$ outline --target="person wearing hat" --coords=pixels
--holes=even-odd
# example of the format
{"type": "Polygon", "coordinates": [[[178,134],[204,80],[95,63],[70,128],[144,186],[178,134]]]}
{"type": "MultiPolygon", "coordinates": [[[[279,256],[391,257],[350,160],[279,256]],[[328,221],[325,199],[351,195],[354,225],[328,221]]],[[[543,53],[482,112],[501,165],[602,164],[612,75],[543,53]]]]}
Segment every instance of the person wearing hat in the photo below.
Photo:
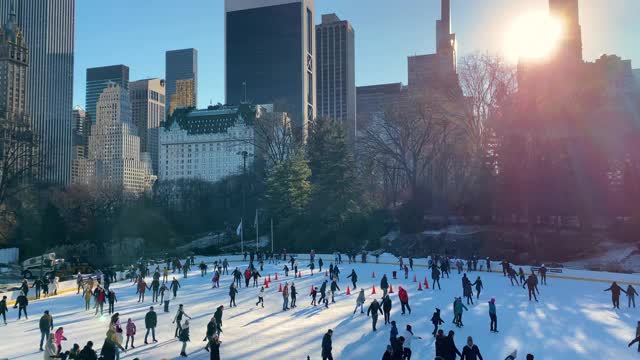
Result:
{"type": "Polygon", "coordinates": [[[413,339],[422,339],[422,338],[414,335],[412,331],[412,326],[410,325],[406,325],[406,329],[403,333],[402,336],[404,339],[403,359],[408,360],[412,359],[411,358],[412,353],[411,348],[411,344],[413,339]]]}
{"type": "Polygon", "coordinates": [[[489,302],[489,306],[490,326],[490,331],[493,332],[498,332],[497,327],[497,316],[495,304],[495,298],[491,298],[489,302]]]}
{"type": "Polygon", "coordinates": [[[332,338],[333,330],[329,329],[325,335],[323,336],[322,343],[322,360],[333,360],[332,353],[332,338]]]}
{"type": "Polygon", "coordinates": [[[483,360],[483,358],[480,352],[478,346],[473,343],[473,339],[470,335],[467,339],[467,343],[464,347],[462,353],[462,359],[471,360],[483,360]]]}

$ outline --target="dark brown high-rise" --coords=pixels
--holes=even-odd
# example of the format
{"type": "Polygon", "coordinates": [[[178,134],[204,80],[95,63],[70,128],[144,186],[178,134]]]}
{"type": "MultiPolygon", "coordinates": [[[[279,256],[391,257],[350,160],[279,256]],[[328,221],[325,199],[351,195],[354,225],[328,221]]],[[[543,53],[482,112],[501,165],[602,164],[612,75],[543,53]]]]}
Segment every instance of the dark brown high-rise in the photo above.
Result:
{"type": "Polygon", "coordinates": [[[580,62],[583,60],[582,55],[582,49],[581,28],[579,18],[579,0],[549,0],[549,11],[551,16],[561,21],[563,25],[563,37],[561,42],[558,47],[558,59],[574,62],[580,62]]]}

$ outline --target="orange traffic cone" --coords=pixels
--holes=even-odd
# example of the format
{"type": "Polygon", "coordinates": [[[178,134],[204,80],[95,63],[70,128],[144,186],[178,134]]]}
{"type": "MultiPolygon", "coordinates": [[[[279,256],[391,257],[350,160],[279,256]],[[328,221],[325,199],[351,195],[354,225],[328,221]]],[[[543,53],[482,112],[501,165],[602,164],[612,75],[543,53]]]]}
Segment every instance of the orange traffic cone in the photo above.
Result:
{"type": "Polygon", "coordinates": [[[375,272],[372,273],[372,278],[375,278],[375,272]]]}
{"type": "Polygon", "coordinates": [[[394,293],[393,290],[393,288],[391,284],[390,283],[389,292],[390,293],[394,293]]]}
{"type": "Polygon", "coordinates": [[[413,282],[417,282],[417,278],[416,275],[414,275],[413,282]]]}
{"type": "Polygon", "coordinates": [[[427,280],[425,277],[425,289],[429,289],[429,285],[427,280]]]}
{"type": "Polygon", "coordinates": [[[419,283],[418,291],[422,291],[423,290],[422,285],[422,283],[419,283]]]}
{"type": "Polygon", "coordinates": [[[299,278],[301,278],[301,273],[299,270],[298,277],[299,278]]]}
{"type": "Polygon", "coordinates": [[[268,278],[268,282],[271,282],[270,275],[269,273],[268,278]]]}
{"type": "Polygon", "coordinates": [[[269,282],[265,280],[264,286],[265,288],[269,288],[269,282]]]}
{"type": "Polygon", "coordinates": [[[276,282],[278,279],[278,275],[276,272],[275,277],[276,282]]]}
{"type": "Polygon", "coordinates": [[[279,285],[278,292],[282,292],[283,291],[281,282],[279,285]]]}
{"type": "Polygon", "coordinates": [[[346,295],[351,295],[351,292],[349,287],[348,286],[346,293],[346,295]]]}
{"type": "Polygon", "coordinates": [[[376,292],[375,284],[372,289],[371,295],[372,293],[372,295],[377,293],[376,292]]]}

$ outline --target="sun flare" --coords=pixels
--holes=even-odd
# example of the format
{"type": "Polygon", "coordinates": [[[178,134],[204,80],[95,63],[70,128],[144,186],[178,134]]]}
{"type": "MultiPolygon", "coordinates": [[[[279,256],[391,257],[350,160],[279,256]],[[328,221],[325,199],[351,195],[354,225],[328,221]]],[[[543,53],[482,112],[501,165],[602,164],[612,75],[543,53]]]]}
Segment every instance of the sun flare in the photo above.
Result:
{"type": "Polygon", "coordinates": [[[505,37],[505,54],[508,59],[515,62],[528,59],[532,60],[548,58],[553,53],[562,37],[563,27],[560,21],[552,17],[547,13],[541,12],[528,13],[516,18],[508,30],[505,37]]]}

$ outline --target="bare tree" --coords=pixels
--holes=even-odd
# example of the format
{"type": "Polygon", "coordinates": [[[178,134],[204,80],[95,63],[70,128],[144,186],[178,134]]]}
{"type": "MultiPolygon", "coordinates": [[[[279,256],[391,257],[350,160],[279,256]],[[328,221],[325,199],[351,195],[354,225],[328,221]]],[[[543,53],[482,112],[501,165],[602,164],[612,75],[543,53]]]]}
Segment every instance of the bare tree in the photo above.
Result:
{"type": "Polygon", "coordinates": [[[9,234],[15,222],[15,215],[10,203],[16,200],[20,193],[32,187],[36,171],[41,166],[40,159],[37,155],[38,148],[36,138],[31,130],[30,123],[26,117],[3,116],[0,116],[0,239],[6,241],[9,234]]]}
{"type": "Polygon", "coordinates": [[[476,156],[482,154],[485,150],[485,129],[488,121],[507,99],[517,91],[517,73],[515,67],[508,65],[502,57],[483,53],[474,53],[461,58],[458,67],[460,86],[465,97],[464,118],[463,124],[469,138],[472,154],[476,156]]]}

